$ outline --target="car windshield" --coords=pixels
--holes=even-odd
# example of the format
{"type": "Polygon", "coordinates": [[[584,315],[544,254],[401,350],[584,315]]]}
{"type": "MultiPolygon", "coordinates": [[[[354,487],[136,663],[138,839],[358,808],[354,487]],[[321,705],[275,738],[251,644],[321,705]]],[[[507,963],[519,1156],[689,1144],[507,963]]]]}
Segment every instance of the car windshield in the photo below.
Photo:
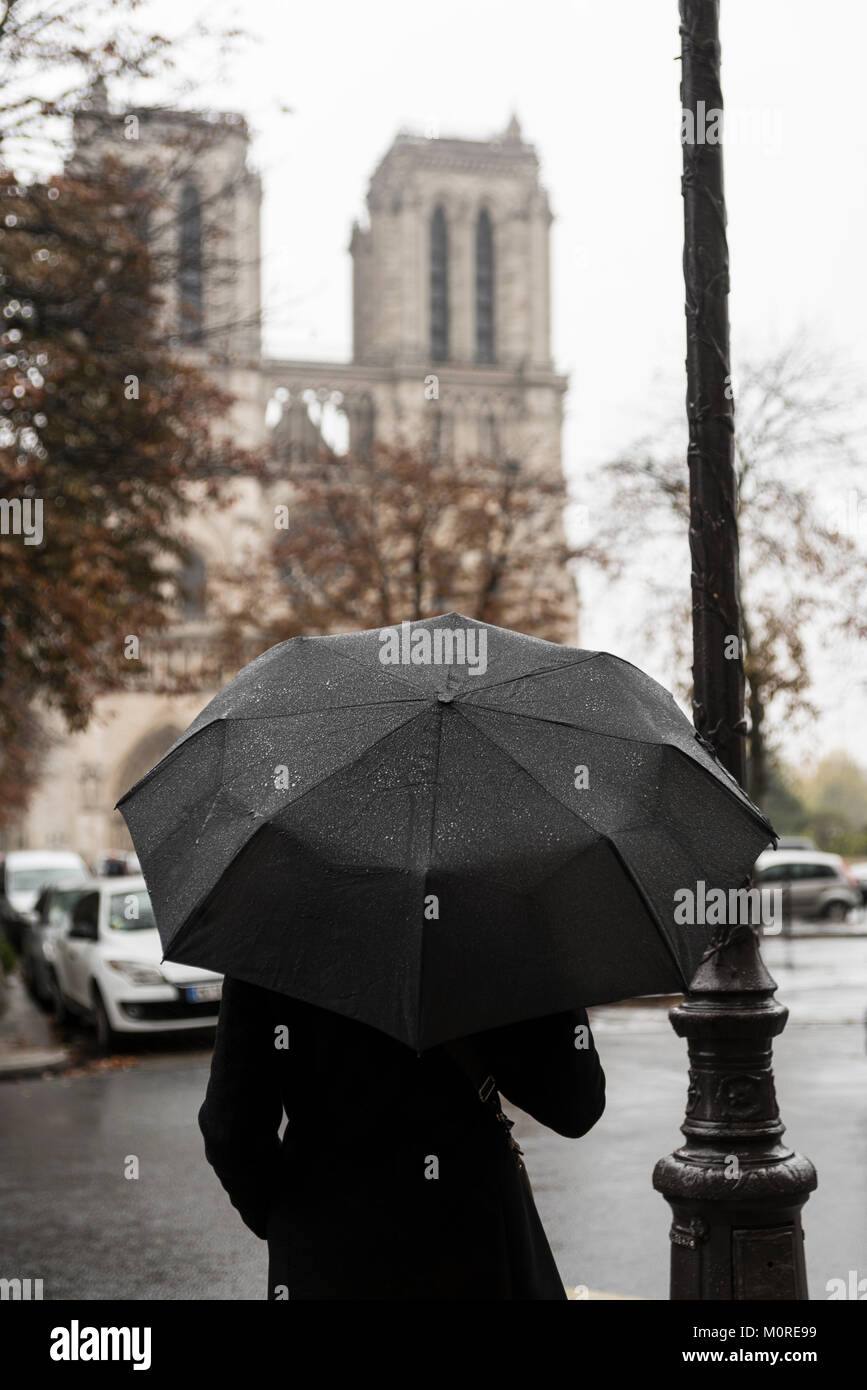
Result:
{"type": "Polygon", "coordinates": [[[108,925],[111,930],[124,931],[152,928],[156,925],[150,898],[146,890],[136,890],[125,893],[113,894],[110,899],[108,925]]]}
{"type": "Polygon", "coordinates": [[[38,892],[46,885],[56,880],[61,876],[73,878],[80,876],[83,882],[85,875],[83,871],[79,874],[75,867],[54,864],[17,869],[7,867],[6,880],[8,893],[38,892]]]}
{"type": "Polygon", "coordinates": [[[58,890],[51,893],[45,903],[45,908],[52,915],[66,913],[82,895],[82,887],[65,890],[58,890]]]}

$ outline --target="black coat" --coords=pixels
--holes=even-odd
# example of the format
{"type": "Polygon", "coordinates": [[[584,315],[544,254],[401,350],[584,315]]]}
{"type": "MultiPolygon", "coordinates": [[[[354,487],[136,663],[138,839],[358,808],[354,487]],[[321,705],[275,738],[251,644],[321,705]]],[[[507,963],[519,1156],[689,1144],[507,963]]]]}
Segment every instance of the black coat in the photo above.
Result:
{"type": "MultiPolygon", "coordinates": [[[[566,1296],[544,1232],[503,1126],[453,1059],[438,1048],[420,1055],[373,1028],[236,979],[226,978],[209,1083],[199,1117],[208,1159],[246,1224],[269,1245],[269,1299],[562,1299],[566,1296]],[[288,1119],[282,1143],[278,1134],[284,1109],[288,1119]]],[[[508,1100],[563,1136],[579,1137],[589,1130],[604,1110],[604,1076],[588,1029],[589,1046],[577,1048],[575,1028],[588,1022],[580,1010],[478,1033],[472,1041],[508,1100]]]]}

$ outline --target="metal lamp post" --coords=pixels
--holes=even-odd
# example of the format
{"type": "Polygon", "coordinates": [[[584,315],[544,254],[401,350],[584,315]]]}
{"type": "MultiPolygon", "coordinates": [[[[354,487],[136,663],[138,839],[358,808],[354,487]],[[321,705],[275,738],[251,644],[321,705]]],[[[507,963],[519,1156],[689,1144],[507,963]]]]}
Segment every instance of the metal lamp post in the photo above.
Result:
{"type": "MultiPolygon", "coordinates": [[[[773,998],[776,986],[762,962],[754,927],[736,922],[720,928],[681,1005],[670,1011],[672,1026],[689,1044],[689,1082],[683,1146],[657,1163],[652,1182],[671,1204],[671,1299],[807,1299],[800,1209],[817,1182],[813,1164],[785,1146],[773,1080],[772,1041],[783,1029],[789,1012],[773,998]]],[[[687,394],[694,655],[694,723],[732,775],[743,785],[745,764],[744,684],[739,590],[733,407],[729,361],[728,268],[721,131],[719,0],[680,0],[683,128],[684,265],[687,331],[687,394]]]]}

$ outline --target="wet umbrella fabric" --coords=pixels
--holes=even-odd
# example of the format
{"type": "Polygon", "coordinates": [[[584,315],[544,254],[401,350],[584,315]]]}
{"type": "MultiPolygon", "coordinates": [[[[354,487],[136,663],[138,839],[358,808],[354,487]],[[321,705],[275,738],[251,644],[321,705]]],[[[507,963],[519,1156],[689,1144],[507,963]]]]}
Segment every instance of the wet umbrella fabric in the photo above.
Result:
{"type": "Polygon", "coordinates": [[[241,671],[208,705],[160,762],[119,803],[140,859],[167,959],[217,970],[369,1023],[419,1050],[504,1023],[641,994],[679,991],[687,985],[710,940],[712,925],[680,921],[688,893],[737,889],[775,833],[701,741],[668,692],[633,666],[606,653],[570,649],[451,614],[394,629],[293,639],[267,651],[241,671]]]}

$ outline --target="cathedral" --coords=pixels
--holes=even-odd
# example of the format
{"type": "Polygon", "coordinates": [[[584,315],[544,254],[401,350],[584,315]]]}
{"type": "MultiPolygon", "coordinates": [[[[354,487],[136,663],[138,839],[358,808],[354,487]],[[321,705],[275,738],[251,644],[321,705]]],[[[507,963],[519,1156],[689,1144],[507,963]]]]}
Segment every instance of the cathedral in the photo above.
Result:
{"type": "MultiPolygon", "coordinates": [[[[178,272],[164,296],[165,334],[209,370],[235,399],[228,426],[248,446],[273,448],[279,457],[328,441],[330,447],[361,452],[374,441],[448,449],[455,457],[532,458],[537,465],[560,473],[562,407],[567,381],[554,370],[550,341],[549,201],[539,178],[539,160],[514,117],[500,136],[487,140],[424,137],[401,131],[371,175],[364,219],[353,224],[349,245],[353,266],[352,360],[342,362],[280,360],[263,355],[260,334],[260,179],[249,163],[249,133],[243,118],[151,108],[115,113],[98,83],[75,121],[72,165],[109,148],[136,169],[158,169],[166,189],[164,225],[150,229],[155,240],[174,241],[178,272]]],[[[251,478],[230,510],[195,515],[183,524],[192,554],[177,623],[163,637],[142,644],[142,668],[122,692],[101,697],[87,730],[71,736],[50,720],[51,745],[30,808],[7,836],[7,847],[72,847],[92,861],[99,852],[130,845],[126,829],[113,807],[121,795],[166,751],[222,683],[205,660],[213,630],[207,608],[207,572],[229,557],[240,564],[272,521],[262,489],[251,478]],[[160,669],[166,680],[182,678],[187,693],[160,693],[160,669]]]]}

